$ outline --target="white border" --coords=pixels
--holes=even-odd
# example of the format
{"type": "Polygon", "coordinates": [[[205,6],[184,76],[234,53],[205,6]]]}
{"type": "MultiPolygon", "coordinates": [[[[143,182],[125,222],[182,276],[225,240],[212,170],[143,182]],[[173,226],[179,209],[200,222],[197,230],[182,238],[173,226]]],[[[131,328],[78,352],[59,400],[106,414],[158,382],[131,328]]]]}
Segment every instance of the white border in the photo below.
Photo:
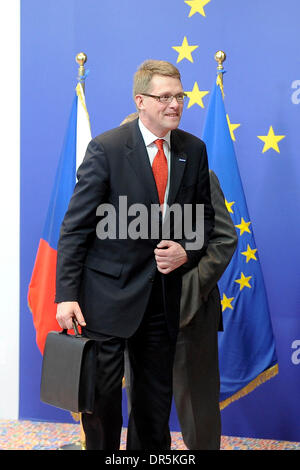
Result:
{"type": "Polygon", "coordinates": [[[20,0],[10,0],[5,2],[0,11],[0,43],[2,47],[2,54],[0,78],[0,88],[1,92],[0,101],[0,131],[1,135],[0,144],[1,166],[0,201],[1,228],[0,233],[0,378],[0,419],[18,419],[19,405],[19,293],[20,251],[19,247],[20,231],[20,80],[20,0]]]}

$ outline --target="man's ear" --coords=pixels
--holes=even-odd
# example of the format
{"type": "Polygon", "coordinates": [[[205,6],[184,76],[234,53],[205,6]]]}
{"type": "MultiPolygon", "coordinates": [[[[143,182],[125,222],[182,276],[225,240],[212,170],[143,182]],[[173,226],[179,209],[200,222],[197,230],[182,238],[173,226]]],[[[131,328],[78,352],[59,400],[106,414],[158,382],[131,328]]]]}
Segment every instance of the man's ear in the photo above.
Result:
{"type": "Polygon", "coordinates": [[[135,101],[137,109],[139,110],[143,110],[144,108],[143,96],[141,95],[136,95],[135,97],[135,101]]]}

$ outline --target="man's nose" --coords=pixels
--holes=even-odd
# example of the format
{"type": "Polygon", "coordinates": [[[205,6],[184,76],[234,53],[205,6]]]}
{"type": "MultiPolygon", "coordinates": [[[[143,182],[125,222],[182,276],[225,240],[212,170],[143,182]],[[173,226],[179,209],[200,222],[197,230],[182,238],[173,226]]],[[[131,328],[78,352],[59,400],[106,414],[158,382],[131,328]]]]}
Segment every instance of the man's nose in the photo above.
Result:
{"type": "Polygon", "coordinates": [[[169,104],[169,106],[173,107],[178,108],[179,104],[175,96],[174,97],[173,95],[172,100],[169,104]]]}

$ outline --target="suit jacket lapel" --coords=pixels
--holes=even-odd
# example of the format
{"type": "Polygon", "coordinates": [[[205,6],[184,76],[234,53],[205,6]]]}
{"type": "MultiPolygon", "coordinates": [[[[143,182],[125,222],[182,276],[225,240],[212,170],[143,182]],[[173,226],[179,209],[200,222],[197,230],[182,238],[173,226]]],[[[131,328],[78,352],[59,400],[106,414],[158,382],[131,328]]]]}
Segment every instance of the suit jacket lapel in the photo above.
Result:
{"type": "Polygon", "coordinates": [[[171,174],[169,192],[168,201],[168,205],[171,206],[175,202],[176,198],[183,176],[187,159],[187,155],[184,152],[182,148],[181,143],[177,136],[176,131],[172,131],[171,136],[171,174]]]}
{"type": "Polygon", "coordinates": [[[150,202],[155,204],[159,204],[159,200],[155,181],[150,163],[149,158],[142,135],[138,126],[138,120],[136,120],[131,127],[132,132],[130,134],[127,143],[127,150],[126,157],[136,173],[139,182],[143,186],[146,198],[150,200],[150,202]]]}
{"type": "MultiPolygon", "coordinates": [[[[127,150],[126,157],[136,173],[137,179],[144,188],[146,197],[151,203],[159,204],[159,200],[155,181],[144,141],[138,125],[138,120],[131,123],[129,137],[127,143],[127,150]]],[[[187,159],[187,156],[183,150],[180,140],[175,130],[171,134],[171,154],[170,177],[170,182],[168,200],[168,205],[171,206],[175,201],[183,176],[187,159]]]]}

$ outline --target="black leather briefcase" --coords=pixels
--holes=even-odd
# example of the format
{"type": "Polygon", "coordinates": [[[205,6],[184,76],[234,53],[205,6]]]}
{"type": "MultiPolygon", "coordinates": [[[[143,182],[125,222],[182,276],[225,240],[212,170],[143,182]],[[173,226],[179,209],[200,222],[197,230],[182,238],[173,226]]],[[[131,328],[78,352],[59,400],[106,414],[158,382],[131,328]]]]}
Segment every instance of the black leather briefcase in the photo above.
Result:
{"type": "Polygon", "coordinates": [[[92,413],[94,404],[96,363],[96,344],[94,340],[84,337],[78,333],[77,327],[74,322],[75,335],[68,334],[67,329],[60,332],[53,331],[48,333],[43,356],[40,395],[41,401],[59,408],[74,412],[79,412],[92,413]]]}

